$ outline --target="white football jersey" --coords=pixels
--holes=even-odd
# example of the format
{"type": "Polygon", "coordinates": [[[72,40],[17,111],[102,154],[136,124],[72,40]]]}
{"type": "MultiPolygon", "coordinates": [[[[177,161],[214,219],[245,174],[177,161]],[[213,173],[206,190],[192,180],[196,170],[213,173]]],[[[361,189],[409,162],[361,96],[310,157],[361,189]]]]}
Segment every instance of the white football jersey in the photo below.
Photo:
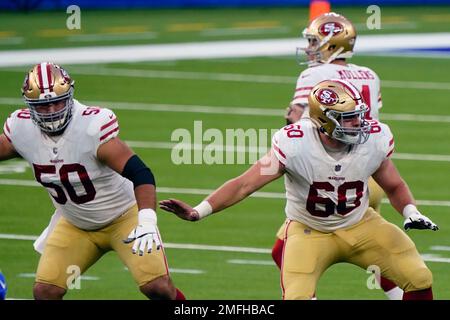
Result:
{"type": "Polygon", "coordinates": [[[304,118],[298,122],[287,126],[279,130],[273,137],[272,146],[273,152],[286,169],[285,179],[286,197],[287,201],[285,211],[288,219],[298,221],[305,224],[314,229],[324,232],[332,232],[340,228],[351,226],[360,221],[368,207],[368,179],[379,167],[383,161],[391,156],[394,148],[394,139],[388,126],[372,119],[372,131],[366,143],[358,145],[353,145],[351,149],[343,158],[336,160],[328,154],[324,148],[319,136],[318,129],[310,119],[304,118]]]}
{"type": "MultiPolygon", "coordinates": [[[[298,78],[296,88],[293,99],[291,103],[296,104],[308,104],[308,97],[311,90],[317,83],[326,80],[334,79],[345,80],[351,83],[358,89],[369,108],[369,113],[365,115],[367,119],[379,120],[379,110],[382,106],[380,86],[380,80],[376,73],[369,68],[352,64],[348,64],[344,66],[336,64],[322,64],[317,66],[311,67],[303,71],[298,78]]],[[[308,110],[306,110],[305,117],[308,117],[308,110]]]]}
{"type": "Polygon", "coordinates": [[[79,228],[87,230],[100,229],[122,214],[136,202],[132,182],[102,163],[97,158],[97,150],[100,145],[117,136],[119,132],[119,128],[116,116],[111,110],[97,107],[88,107],[74,100],[73,117],[62,135],[55,141],[43,132],[31,121],[29,109],[16,110],[7,120],[4,127],[4,133],[11,142],[18,153],[29,162],[34,172],[36,180],[46,188],[57,210],[70,222],[79,228]]]}

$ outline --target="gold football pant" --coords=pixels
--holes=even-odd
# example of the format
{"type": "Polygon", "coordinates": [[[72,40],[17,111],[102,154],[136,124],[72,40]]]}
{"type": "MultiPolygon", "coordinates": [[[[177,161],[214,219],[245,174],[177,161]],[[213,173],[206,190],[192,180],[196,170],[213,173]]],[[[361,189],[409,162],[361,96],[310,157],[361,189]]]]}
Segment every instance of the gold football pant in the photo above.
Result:
{"type": "Polygon", "coordinates": [[[376,212],[380,213],[381,207],[381,202],[384,195],[384,191],[383,190],[375,181],[371,176],[369,179],[368,185],[369,193],[369,206],[373,208],[376,212]]]}
{"type": "MultiPolygon", "coordinates": [[[[368,185],[369,191],[369,206],[379,213],[381,212],[381,202],[384,195],[384,191],[383,190],[375,181],[371,176],[369,179],[368,185]]],[[[277,239],[283,240],[285,228],[285,223],[283,223],[279,229],[276,235],[277,239]]]]}
{"type": "Polygon", "coordinates": [[[138,221],[137,212],[137,206],[133,206],[124,214],[105,227],[94,231],[85,231],[74,226],[62,217],[58,222],[48,239],[43,253],[40,259],[36,275],[36,282],[50,284],[66,289],[73,278],[75,272],[79,270],[81,275],[104,254],[113,249],[128,269],[139,286],[143,285],[163,275],[168,275],[168,267],[163,249],[158,250],[154,247],[152,253],[141,256],[132,253],[132,244],[124,244],[122,240],[127,238],[129,234],[137,225],[138,221]]]}
{"type": "Polygon", "coordinates": [[[426,289],[432,286],[432,275],[420,256],[413,242],[401,229],[385,220],[370,207],[360,222],[350,227],[341,229],[331,233],[325,233],[312,229],[301,223],[294,221],[288,221],[286,228],[286,237],[283,258],[281,280],[284,299],[311,299],[316,289],[316,285],[323,272],[333,264],[341,262],[348,262],[366,269],[370,266],[379,268],[382,276],[394,282],[406,292],[426,289]]]}

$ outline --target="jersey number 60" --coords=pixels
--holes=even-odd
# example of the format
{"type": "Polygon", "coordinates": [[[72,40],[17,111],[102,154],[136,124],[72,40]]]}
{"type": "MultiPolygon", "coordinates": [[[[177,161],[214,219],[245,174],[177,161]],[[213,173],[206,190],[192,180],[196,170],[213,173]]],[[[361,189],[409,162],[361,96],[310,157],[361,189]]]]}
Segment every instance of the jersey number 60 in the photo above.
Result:
{"type": "Polygon", "coordinates": [[[345,215],[361,205],[360,199],[363,197],[364,183],[361,181],[354,181],[350,182],[346,182],[339,186],[337,190],[338,202],[337,206],[330,198],[324,197],[320,197],[318,194],[318,190],[324,190],[330,192],[335,192],[335,187],[328,182],[314,182],[310,187],[306,207],[309,213],[314,216],[323,217],[328,217],[336,212],[341,215],[345,215]],[[354,189],[356,196],[352,203],[347,203],[347,191],[354,189]],[[323,210],[317,209],[317,204],[321,204],[323,206],[323,210]]]}

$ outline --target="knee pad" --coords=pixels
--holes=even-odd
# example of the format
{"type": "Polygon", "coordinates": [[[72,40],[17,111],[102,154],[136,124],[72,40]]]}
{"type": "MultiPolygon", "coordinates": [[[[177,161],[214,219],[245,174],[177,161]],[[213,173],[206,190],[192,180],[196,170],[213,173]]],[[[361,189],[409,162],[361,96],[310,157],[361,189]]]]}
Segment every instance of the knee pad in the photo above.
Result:
{"type": "Polygon", "coordinates": [[[432,285],[432,274],[430,270],[426,267],[422,267],[417,269],[413,270],[409,276],[409,282],[406,287],[404,291],[415,291],[427,289],[431,287],[432,285]]]}

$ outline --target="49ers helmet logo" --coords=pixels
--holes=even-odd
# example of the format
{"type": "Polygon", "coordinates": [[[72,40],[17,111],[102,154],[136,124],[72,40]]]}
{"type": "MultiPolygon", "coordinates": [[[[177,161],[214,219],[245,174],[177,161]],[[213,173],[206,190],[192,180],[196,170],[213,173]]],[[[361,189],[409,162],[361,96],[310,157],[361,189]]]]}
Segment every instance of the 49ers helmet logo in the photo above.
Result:
{"type": "Polygon", "coordinates": [[[324,36],[330,35],[328,34],[331,32],[333,32],[333,36],[338,34],[342,32],[344,29],[342,25],[340,23],[336,22],[329,22],[322,24],[319,28],[319,33],[324,36]]]}
{"type": "Polygon", "coordinates": [[[318,101],[323,105],[330,106],[335,105],[338,101],[339,100],[338,96],[335,92],[330,89],[324,88],[326,89],[320,89],[315,95],[318,101]]]}

